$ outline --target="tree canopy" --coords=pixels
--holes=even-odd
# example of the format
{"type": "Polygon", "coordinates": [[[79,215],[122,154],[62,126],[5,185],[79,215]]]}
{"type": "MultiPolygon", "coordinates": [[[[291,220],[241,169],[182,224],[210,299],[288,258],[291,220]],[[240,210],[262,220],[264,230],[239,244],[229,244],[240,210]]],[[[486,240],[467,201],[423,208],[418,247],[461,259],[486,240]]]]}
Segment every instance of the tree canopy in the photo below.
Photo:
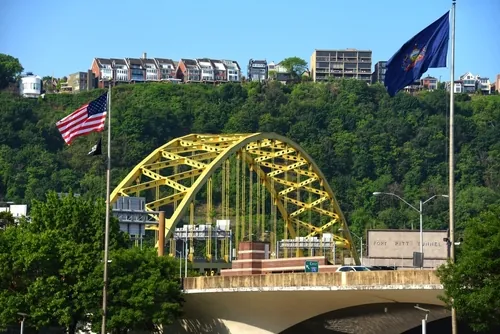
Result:
{"type": "Polygon", "coordinates": [[[439,267],[438,274],[444,286],[444,294],[443,299],[448,305],[456,308],[458,316],[471,326],[474,330],[491,333],[500,331],[500,206],[496,205],[485,210],[477,216],[468,220],[463,237],[463,241],[458,248],[459,252],[455,263],[439,267]]]}
{"type": "Polygon", "coordinates": [[[10,55],[0,53],[0,90],[6,87],[10,84],[8,83],[12,83],[16,80],[23,70],[23,68],[18,59],[10,55]]]}
{"type": "MultiPolygon", "coordinates": [[[[52,192],[47,197],[46,201],[33,201],[29,221],[23,221],[17,226],[10,226],[0,233],[0,286],[5,287],[0,290],[0,328],[16,323],[18,311],[29,314],[28,325],[38,329],[46,327],[64,327],[72,334],[87,322],[98,328],[101,320],[102,290],[102,258],[105,212],[104,201],[87,200],[70,194],[62,198],[52,192]]],[[[110,321],[107,327],[112,333],[122,333],[124,312],[133,317],[125,324],[130,329],[154,329],[156,324],[169,324],[179,315],[182,299],[175,261],[168,257],[159,258],[153,249],[129,249],[127,237],[119,231],[117,221],[113,220],[110,231],[110,248],[111,252],[109,313],[110,321]]]]}
{"type": "Polygon", "coordinates": [[[307,69],[307,62],[304,60],[298,57],[288,57],[281,61],[280,64],[282,66],[294,77],[297,78],[301,76],[307,69]]]}
{"type": "MultiPolygon", "coordinates": [[[[168,326],[181,315],[182,297],[178,280],[169,280],[165,278],[178,276],[178,265],[168,257],[158,257],[155,249],[150,248],[143,250],[135,247],[130,249],[113,252],[109,270],[111,277],[109,289],[108,327],[116,329],[116,333],[126,333],[131,329],[146,330],[156,333],[160,331],[159,325],[168,326]]],[[[95,332],[99,331],[100,322],[94,322],[95,332]]]]}
{"type": "MultiPolygon", "coordinates": [[[[414,96],[402,92],[391,99],[381,85],[369,86],[354,79],[322,84],[307,82],[286,86],[277,82],[212,85],[177,85],[158,83],[118,86],[113,89],[112,186],[116,185],[135,165],[156,148],[174,138],[191,133],[275,132],[293,140],[303,147],[317,163],[331,185],[353,231],[358,234],[369,228],[400,228],[418,224],[418,215],[411,209],[391,198],[372,196],[373,191],[395,192],[416,205],[419,199],[447,193],[448,165],[447,119],[448,99],[445,91],[424,92],[414,96]]],[[[103,93],[99,89],[77,94],[51,94],[40,100],[22,99],[0,92],[0,123],[8,126],[0,127],[0,196],[11,201],[30,204],[33,200],[42,199],[47,191],[68,192],[72,190],[88,199],[104,197],[105,156],[87,157],[87,153],[101,133],[82,137],[69,147],[65,145],[55,126],[56,121],[103,93]]],[[[489,205],[499,201],[500,177],[497,171],[500,164],[500,133],[496,129],[500,119],[500,96],[476,96],[458,95],[455,109],[456,143],[457,230],[462,230],[466,219],[476,215],[489,205]]],[[[424,228],[445,229],[447,225],[447,201],[431,201],[426,206],[424,228]]]]}

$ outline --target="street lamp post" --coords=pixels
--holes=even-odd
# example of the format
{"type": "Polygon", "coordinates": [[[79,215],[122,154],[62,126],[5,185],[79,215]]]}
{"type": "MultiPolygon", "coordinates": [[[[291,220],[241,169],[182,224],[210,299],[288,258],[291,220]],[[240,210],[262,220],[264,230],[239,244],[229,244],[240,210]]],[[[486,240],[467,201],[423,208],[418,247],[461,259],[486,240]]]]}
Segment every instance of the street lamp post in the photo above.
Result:
{"type": "Polygon", "coordinates": [[[28,314],[20,312],[16,313],[21,316],[22,316],[21,324],[20,329],[20,334],[23,334],[24,330],[24,323],[25,319],[28,315],[28,314]]]}
{"type": "Polygon", "coordinates": [[[427,326],[428,315],[430,311],[431,310],[427,309],[421,307],[417,304],[414,308],[419,310],[425,312],[425,316],[422,320],[422,334],[426,334],[426,324],[427,326]]]}
{"type": "MultiPolygon", "coordinates": [[[[448,195],[434,195],[424,201],[420,200],[419,203],[419,209],[418,209],[407,201],[401,197],[393,193],[379,192],[373,192],[373,195],[377,196],[380,195],[387,195],[392,196],[397,198],[419,213],[420,227],[419,225],[420,239],[420,253],[423,254],[423,205],[435,198],[438,197],[448,197],[448,195]]],[[[421,265],[423,266],[423,260],[421,265]]]]}
{"type": "Polygon", "coordinates": [[[182,262],[184,250],[182,252],[177,250],[176,249],[176,253],[179,254],[179,278],[182,279],[182,262]]]}

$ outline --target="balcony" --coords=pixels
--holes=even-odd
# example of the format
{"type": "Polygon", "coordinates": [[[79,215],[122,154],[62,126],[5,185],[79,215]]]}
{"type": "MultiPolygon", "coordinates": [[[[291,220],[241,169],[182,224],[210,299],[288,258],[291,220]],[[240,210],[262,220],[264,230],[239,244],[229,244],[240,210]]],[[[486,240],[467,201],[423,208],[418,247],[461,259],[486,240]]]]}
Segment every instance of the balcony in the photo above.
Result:
{"type": "Polygon", "coordinates": [[[131,72],[131,76],[130,80],[133,81],[144,81],[144,75],[143,70],[136,69],[132,69],[131,72]]]}
{"type": "Polygon", "coordinates": [[[327,57],[321,56],[323,57],[317,56],[316,59],[317,62],[321,61],[325,61],[327,62],[329,61],[329,57],[327,57]]]}

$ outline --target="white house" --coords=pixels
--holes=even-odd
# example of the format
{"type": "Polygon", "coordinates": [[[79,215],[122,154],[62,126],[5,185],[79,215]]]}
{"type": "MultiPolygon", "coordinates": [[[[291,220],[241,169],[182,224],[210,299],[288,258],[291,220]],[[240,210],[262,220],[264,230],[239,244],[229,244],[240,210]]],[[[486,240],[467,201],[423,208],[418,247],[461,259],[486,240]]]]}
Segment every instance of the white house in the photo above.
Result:
{"type": "Polygon", "coordinates": [[[219,60],[212,59],[211,61],[214,67],[214,75],[215,81],[219,82],[223,82],[227,81],[227,71],[225,65],[219,60]]]}
{"type": "Polygon", "coordinates": [[[158,69],[157,64],[154,59],[148,59],[146,53],[143,53],[143,55],[141,58],[142,65],[145,70],[145,80],[148,81],[157,81],[159,80],[158,69]]]}
{"type": "Polygon", "coordinates": [[[42,78],[30,72],[21,78],[19,88],[20,95],[24,97],[32,98],[36,98],[41,95],[42,87],[42,78]]]}
{"type": "Polygon", "coordinates": [[[200,59],[196,59],[196,61],[198,65],[201,70],[201,81],[208,81],[212,82],[215,81],[214,74],[214,67],[211,62],[210,59],[204,58],[200,59]]]}
{"type": "Polygon", "coordinates": [[[115,75],[115,80],[119,82],[128,82],[129,80],[129,71],[126,63],[124,59],[111,59],[112,67],[114,71],[115,75]]]}
{"type": "Polygon", "coordinates": [[[236,61],[230,60],[221,60],[224,65],[225,65],[227,72],[227,81],[232,82],[240,82],[241,80],[241,69],[239,65],[236,61]]]}
{"type": "Polygon", "coordinates": [[[478,89],[480,89],[481,90],[483,94],[490,94],[491,92],[491,83],[489,79],[490,78],[479,77],[478,75],[478,89]]]}
{"type": "Polygon", "coordinates": [[[477,87],[477,77],[470,72],[468,72],[459,77],[461,82],[462,80],[463,86],[463,92],[466,93],[473,93],[476,91],[477,87]]]}

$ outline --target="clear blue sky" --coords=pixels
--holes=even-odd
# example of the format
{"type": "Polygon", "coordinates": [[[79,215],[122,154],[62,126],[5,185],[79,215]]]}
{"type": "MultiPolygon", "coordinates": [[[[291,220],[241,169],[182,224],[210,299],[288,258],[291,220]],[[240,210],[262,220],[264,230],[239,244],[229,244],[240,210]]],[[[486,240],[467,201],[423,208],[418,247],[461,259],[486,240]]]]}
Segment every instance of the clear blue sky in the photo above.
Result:
{"type": "MultiPolygon", "coordinates": [[[[237,60],[245,71],[249,58],[277,61],[290,56],[298,56],[308,61],[314,49],[356,48],[373,50],[373,63],[390,58],[404,42],[445,13],[451,6],[451,0],[420,0],[416,1],[386,0],[307,0],[247,0],[176,1],[155,0],[147,1],[115,0],[50,0],[44,1],[0,0],[0,53],[7,53],[19,58],[25,70],[41,75],[52,75],[59,77],[90,68],[93,57],[140,57],[143,51],[149,56],[177,59],[207,57],[237,60]]],[[[468,71],[493,79],[500,71],[500,0],[458,0],[456,22],[456,77],[468,71]]],[[[448,81],[450,73],[448,69],[430,69],[429,74],[448,81]]]]}

